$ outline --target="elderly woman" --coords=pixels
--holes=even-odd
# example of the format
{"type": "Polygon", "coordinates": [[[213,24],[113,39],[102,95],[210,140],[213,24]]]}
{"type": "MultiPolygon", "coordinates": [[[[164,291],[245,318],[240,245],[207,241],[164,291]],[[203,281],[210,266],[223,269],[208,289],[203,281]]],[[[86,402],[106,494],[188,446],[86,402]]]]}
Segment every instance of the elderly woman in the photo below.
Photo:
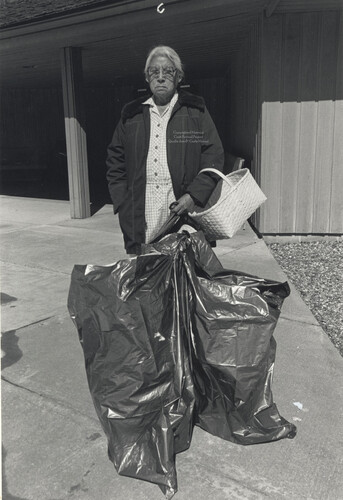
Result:
{"type": "Polygon", "coordinates": [[[124,238],[126,251],[130,254],[140,254],[143,243],[152,241],[170,214],[170,210],[178,215],[191,213],[196,205],[204,208],[216,184],[215,175],[206,173],[198,174],[205,166],[223,170],[224,153],[221,142],[214,124],[202,98],[177,89],[184,76],[180,57],[172,48],[165,46],[156,46],[148,55],[145,67],[145,77],[152,95],[140,98],[124,106],[121,116],[108,149],[107,166],[107,179],[115,213],[119,213],[119,219],[124,238]]]}

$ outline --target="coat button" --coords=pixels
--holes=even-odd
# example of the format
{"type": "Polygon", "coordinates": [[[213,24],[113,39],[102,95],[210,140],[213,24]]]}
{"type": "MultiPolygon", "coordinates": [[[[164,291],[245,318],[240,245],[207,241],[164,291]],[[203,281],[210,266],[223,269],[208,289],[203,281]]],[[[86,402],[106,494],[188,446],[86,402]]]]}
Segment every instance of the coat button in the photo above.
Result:
{"type": "Polygon", "coordinates": [[[154,159],[155,164],[158,160],[156,159],[154,159]]]}

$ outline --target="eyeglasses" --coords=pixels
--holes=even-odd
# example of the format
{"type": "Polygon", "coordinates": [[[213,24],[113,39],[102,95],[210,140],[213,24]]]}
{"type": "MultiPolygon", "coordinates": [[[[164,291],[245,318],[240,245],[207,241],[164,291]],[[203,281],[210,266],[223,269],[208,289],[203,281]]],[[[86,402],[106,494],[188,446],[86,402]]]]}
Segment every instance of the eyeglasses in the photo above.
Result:
{"type": "Polygon", "coordinates": [[[172,66],[164,67],[158,67],[152,66],[154,67],[148,67],[147,72],[148,76],[153,79],[155,78],[159,78],[161,71],[162,71],[163,78],[164,77],[172,80],[177,70],[173,67],[172,66]]]}

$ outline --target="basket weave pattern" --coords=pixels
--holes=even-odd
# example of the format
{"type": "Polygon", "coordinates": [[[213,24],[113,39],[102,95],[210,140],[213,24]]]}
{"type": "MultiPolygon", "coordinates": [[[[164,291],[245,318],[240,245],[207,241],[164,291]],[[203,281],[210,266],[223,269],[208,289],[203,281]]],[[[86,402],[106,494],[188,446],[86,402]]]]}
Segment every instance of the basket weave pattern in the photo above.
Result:
{"type": "Polygon", "coordinates": [[[197,222],[198,222],[209,240],[216,240],[230,238],[238,231],[243,224],[256,210],[262,203],[266,201],[266,197],[252,176],[249,170],[245,168],[234,172],[226,176],[215,169],[204,169],[200,172],[211,171],[217,173],[222,179],[218,183],[211,196],[205,208],[196,207],[195,211],[189,215],[197,222]]]}

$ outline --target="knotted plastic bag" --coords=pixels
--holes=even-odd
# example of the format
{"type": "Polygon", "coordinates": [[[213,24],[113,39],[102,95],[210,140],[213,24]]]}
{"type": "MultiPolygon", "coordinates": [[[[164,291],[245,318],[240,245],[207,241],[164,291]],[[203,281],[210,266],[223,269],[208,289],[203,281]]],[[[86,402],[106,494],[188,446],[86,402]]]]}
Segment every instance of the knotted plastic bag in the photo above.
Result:
{"type": "Polygon", "coordinates": [[[296,427],[281,417],[273,400],[271,386],[276,346],[273,334],[284,298],[289,294],[288,284],[264,279],[223,268],[201,232],[189,234],[173,234],[148,247],[148,253],[135,258],[121,260],[109,266],[76,265],[73,270],[68,302],[69,311],[78,331],[84,354],[88,383],[97,414],[108,439],[108,454],[119,474],[149,481],[158,484],[168,500],[178,490],[174,455],[190,447],[194,424],[223,439],[244,445],[276,440],[295,435],[296,427]]]}

